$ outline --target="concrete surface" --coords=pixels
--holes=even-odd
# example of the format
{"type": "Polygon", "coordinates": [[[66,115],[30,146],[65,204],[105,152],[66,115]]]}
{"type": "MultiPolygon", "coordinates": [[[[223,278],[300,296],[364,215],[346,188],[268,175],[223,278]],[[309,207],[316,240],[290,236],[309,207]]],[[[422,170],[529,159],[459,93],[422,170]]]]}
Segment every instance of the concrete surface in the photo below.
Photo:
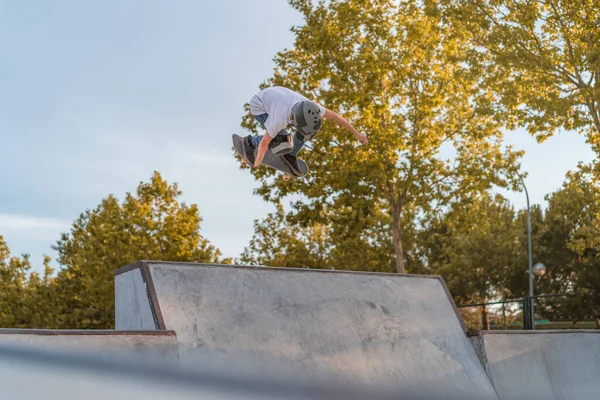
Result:
{"type": "Polygon", "coordinates": [[[178,363],[178,346],[175,331],[150,331],[146,332],[130,331],[96,330],[55,330],[33,329],[0,329],[0,344],[7,345],[15,345],[26,348],[39,349],[53,349],[73,353],[83,353],[106,358],[128,357],[135,356],[136,358],[161,362],[167,362],[178,363]]]}
{"type": "Polygon", "coordinates": [[[551,331],[536,330],[538,331],[484,331],[471,338],[483,361],[501,400],[537,400],[591,399],[600,398],[600,331],[563,330],[551,331]]]}
{"type": "Polygon", "coordinates": [[[148,261],[121,268],[115,272],[116,296],[116,330],[139,329],[154,324],[154,329],[170,329],[177,332],[180,358],[184,365],[202,370],[225,371],[243,376],[293,377],[298,380],[313,379],[338,384],[355,383],[395,390],[398,396],[412,396],[425,393],[429,398],[498,399],[472,345],[469,341],[443,281],[435,277],[317,270],[152,262],[148,261]],[[152,317],[138,311],[151,309],[152,317]]]}
{"type": "MultiPolygon", "coordinates": [[[[184,371],[160,364],[154,364],[126,358],[119,360],[88,355],[66,353],[62,351],[0,344],[0,381],[3,399],[42,400],[130,400],[134,399],[155,400],[163,399],[176,400],[317,400],[334,399],[357,400],[398,400],[394,393],[383,393],[375,388],[367,390],[350,386],[338,388],[327,385],[301,384],[268,380],[243,380],[232,377],[228,374],[215,374],[184,371]]],[[[405,397],[404,400],[424,400],[425,397],[405,397]]]]}
{"type": "Polygon", "coordinates": [[[128,310],[128,313],[118,313],[115,317],[115,327],[128,326],[136,330],[152,330],[156,329],[157,322],[154,320],[152,307],[153,303],[148,301],[147,283],[144,280],[141,269],[136,269],[127,274],[120,275],[115,281],[115,298],[120,300],[120,308],[128,310]]]}

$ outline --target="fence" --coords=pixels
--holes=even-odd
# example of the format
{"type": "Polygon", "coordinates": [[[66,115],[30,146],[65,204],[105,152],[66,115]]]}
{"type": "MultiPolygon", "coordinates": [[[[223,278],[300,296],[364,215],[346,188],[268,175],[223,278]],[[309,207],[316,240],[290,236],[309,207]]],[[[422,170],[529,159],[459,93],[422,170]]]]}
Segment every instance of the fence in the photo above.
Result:
{"type": "Polygon", "coordinates": [[[535,329],[600,329],[600,310],[587,305],[579,299],[568,293],[541,295],[501,301],[470,304],[459,305],[458,308],[468,330],[529,330],[533,329],[531,321],[531,305],[534,304],[535,320],[535,329]]]}

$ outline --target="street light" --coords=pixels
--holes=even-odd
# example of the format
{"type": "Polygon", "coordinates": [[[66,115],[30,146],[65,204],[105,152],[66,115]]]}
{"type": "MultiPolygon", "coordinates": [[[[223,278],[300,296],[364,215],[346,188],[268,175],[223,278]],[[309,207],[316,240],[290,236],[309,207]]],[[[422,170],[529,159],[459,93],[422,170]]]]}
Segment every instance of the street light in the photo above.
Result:
{"type": "Polygon", "coordinates": [[[546,268],[544,264],[542,263],[536,263],[533,267],[533,271],[534,275],[540,278],[546,273],[546,268]]]}
{"type": "Polygon", "coordinates": [[[528,238],[528,251],[529,273],[529,294],[530,298],[531,322],[532,329],[535,330],[534,301],[533,297],[534,293],[533,284],[533,271],[532,254],[531,231],[531,223],[530,208],[528,192],[525,184],[522,178],[520,178],[521,183],[523,186],[526,194],[527,204],[527,216],[528,238]]]}

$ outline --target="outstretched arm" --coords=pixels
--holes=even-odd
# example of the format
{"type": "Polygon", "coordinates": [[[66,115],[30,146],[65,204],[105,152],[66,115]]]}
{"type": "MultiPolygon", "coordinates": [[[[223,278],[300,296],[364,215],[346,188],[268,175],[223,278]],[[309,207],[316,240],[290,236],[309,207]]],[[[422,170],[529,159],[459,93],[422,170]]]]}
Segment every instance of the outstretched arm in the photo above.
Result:
{"type": "Polygon", "coordinates": [[[256,159],[254,165],[256,167],[260,166],[262,163],[262,161],[271,141],[272,141],[273,138],[267,133],[267,134],[263,136],[259,144],[256,159]]]}
{"type": "Polygon", "coordinates": [[[360,143],[364,144],[368,144],[368,139],[366,135],[362,134],[355,129],[348,121],[338,114],[328,109],[325,109],[325,114],[322,116],[325,118],[333,121],[340,126],[344,127],[344,128],[353,133],[355,137],[360,143]]]}

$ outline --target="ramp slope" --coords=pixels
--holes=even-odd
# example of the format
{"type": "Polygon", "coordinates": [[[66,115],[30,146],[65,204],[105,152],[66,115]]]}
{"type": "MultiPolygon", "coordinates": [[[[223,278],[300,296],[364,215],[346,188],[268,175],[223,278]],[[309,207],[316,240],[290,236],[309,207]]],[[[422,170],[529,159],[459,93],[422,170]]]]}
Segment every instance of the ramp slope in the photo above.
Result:
{"type": "Polygon", "coordinates": [[[58,330],[36,329],[0,329],[0,345],[9,345],[41,350],[51,349],[74,353],[86,354],[103,358],[130,357],[134,356],[138,359],[153,360],[164,362],[172,361],[174,363],[178,361],[176,333],[172,331],[147,331],[143,332],[133,331],[91,330],[58,330]]]}
{"type": "Polygon", "coordinates": [[[484,331],[471,338],[479,352],[499,396],[503,400],[527,399],[532,400],[586,399],[597,398],[600,391],[600,331],[562,330],[558,331],[484,331]]]}
{"type": "Polygon", "coordinates": [[[399,395],[424,394],[449,398],[498,399],[468,337],[442,279],[436,277],[339,271],[153,262],[147,261],[121,268],[115,272],[116,298],[116,329],[169,329],[177,332],[180,360],[186,365],[202,369],[235,371],[241,374],[319,379],[334,383],[353,382],[398,390],[399,395]]]}
{"type": "MultiPolygon", "coordinates": [[[[265,379],[245,380],[233,377],[229,374],[215,374],[181,370],[170,365],[144,362],[134,358],[108,359],[86,354],[74,354],[54,349],[41,350],[17,345],[7,345],[0,343],[0,381],[3,399],[34,400],[130,400],[134,399],[155,400],[310,400],[338,399],[351,400],[399,400],[395,393],[384,393],[376,388],[365,389],[346,385],[340,388],[324,385],[276,381],[265,379]]],[[[421,400],[422,398],[407,397],[403,400],[421,400]]]]}

